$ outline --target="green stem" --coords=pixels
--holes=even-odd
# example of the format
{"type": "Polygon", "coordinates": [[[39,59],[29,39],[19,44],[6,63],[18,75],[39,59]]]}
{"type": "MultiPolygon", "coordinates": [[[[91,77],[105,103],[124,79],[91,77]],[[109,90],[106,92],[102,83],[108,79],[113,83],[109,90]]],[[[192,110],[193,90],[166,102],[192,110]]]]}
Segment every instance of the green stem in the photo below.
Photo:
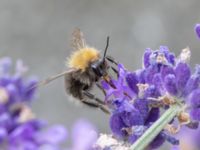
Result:
{"type": "Polygon", "coordinates": [[[144,150],[154,139],[165,127],[180,111],[181,109],[180,105],[176,104],[177,105],[172,105],[169,109],[165,111],[161,117],[149,128],[146,131],[131,147],[130,150],[144,150]]]}

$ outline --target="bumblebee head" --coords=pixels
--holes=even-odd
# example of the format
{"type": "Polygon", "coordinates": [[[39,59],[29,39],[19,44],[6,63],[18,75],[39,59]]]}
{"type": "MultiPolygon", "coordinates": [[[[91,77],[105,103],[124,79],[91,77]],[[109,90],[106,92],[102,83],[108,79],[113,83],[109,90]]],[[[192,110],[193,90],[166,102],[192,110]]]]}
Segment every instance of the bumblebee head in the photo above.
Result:
{"type": "Polygon", "coordinates": [[[108,67],[107,62],[105,58],[106,58],[106,55],[109,44],[109,37],[107,37],[107,41],[106,48],[105,47],[103,58],[102,58],[99,60],[98,60],[91,64],[91,67],[94,73],[99,77],[101,77],[107,75],[107,73],[108,67]]]}

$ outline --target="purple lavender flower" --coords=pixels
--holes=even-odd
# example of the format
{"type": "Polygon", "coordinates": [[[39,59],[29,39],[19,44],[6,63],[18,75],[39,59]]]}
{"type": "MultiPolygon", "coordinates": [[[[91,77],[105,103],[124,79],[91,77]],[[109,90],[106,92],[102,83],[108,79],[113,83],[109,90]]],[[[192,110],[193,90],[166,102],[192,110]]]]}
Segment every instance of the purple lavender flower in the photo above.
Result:
{"type": "Polygon", "coordinates": [[[43,128],[46,127],[41,121],[37,120],[33,120],[26,123],[22,124],[17,127],[10,133],[8,138],[9,142],[10,143],[6,146],[10,149],[36,149],[48,146],[50,148],[53,150],[54,149],[60,149],[59,146],[60,143],[65,141],[66,139],[66,131],[64,127],[62,126],[57,126],[49,128],[47,131],[42,131],[43,128]]]}
{"type": "Polygon", "coordinates": [[[200,148],[199,141],[199,136],[200,134],[199,129],[195,130],[190,130],[189,128],[183,127],[180,133],[177,134],[179,135],[175,135],[179,138],[180,138],[180,145],[174,146],[172,146],[171,150],[198,150],[200,148]]]}
{"type": "MultiPolygon", "coordinates": [[[[113,79],[111,80],[112,84],[105,82],[107,81],[102,81],[102,86],[106,91],[107,92],[106,97],[106,99],[109,103],[109,99],[111,96],[123,98],[127,98],[129,99],[134,96],[136,91],[133,91],[133,88],[135,87],[131,87],[127,86],[127,84],[126,80],[130,80],[126,78],[127,74],[128,74],[129,77],[131,75],[127,73],[129,72],[127,72],[122,64],[119,64],[118,67],[119,76],[117,80],[113,79]],[[124,94],[125,93],[127,94],[124,94]]],[[[133,80],[135,79],[131,79],[130,83],[131,82],[135,82],[133,80]]]]}
{"type": "Polygon", "coordinates": [[[56,150],[61,149],[60,145],[66,138],[67,133],[65,128],[60,125],[52,127],[46,130],[47,124],[43,121],[36,118],[32,111],[30,106],[32,101],[35,97],[35,88],[31,88],[37,83],[37,79],[34,77],[27,78],[25,79],[24,75],[27,71],[27,67],[23,63],[21,60],[17,61],[14,75],[11,71],[12,67],[12,62],[10,58],[7,57],[0,59],[0,149],[18,150],[25,149],[30,150],[43,149],[56,150]]]}
{"type": "Polygon", "coordinates": [[[84,119],[79,119],[81,120],[76,121],[74,125],[73,124],[72,133],[72,143],[71,148],[67,148],[70,150],[92,150],[93,148],[93,146],[97,139],[97,130],[91,123],[84,119]]]}
{"type": "MultiPolygon", "coordinates": [[[[110,79],[110,82],[102,81],[102,86],[106,92],[106,102],[111,110],[110,125],[111,130],[115,138],[122,140],[128,140],[129,143],[133,143],[155,122],[165,110],[175,103],[178,103],[186,108],[189,106],[189,111],[186,109],[177,117],[178,121],[178,124],[183,125],[183,124],[192,129],[196,129],[199,124],[195,121],[200,121],[200,98],[199,86],[200,80],[200,67],[198,66],[193,74],[188,63],[191,55],[189,48],[185,48],[178,57],[171,53],[166,46],[161,46],[159,49],[154,51],[148,48],[144,54],[143,60],[144,68],[131,72],[125,69],[122,64],[118,64],[118,75],[117,79],[110,79]],[[139,132],[136,130],[138,126],[144,128],[139,132]],[[186,115],[190,112],[190,116],[186,115]]],[[[166,128],[155,138],[149,146],[150,149],[158,148],[166,141],[174,145],[178,145],[180,141],[171,135],[172,129],[168,129],[166,128]]],[[[173,125],[175,126],[176,119],[173,119],[170,123],[170,128],[177,129],[173,125]]]]}
{"type": "MultiPolygon", "coordinates": [[[[191,54],[189,47],[183,49],[177,58],[173,53],[172,54],[166,46],[160,46],[160,49],[154,51],[149,48],[146,49],[143,58],[143,68],[132,72],[126,70],[122,64],[118,64],[118,70],[117,79],[112,78],[108,81],[102,81],[102,86],[106,93],[105,99],[111,111],[110,120],[110,126],[113,136],[112,138],[106,137],[110,142],[110,144],[106,144],[100,140],[102,142],[97,142],[99,150],[108,150],[121,148],[121,145],[125,149],[123,142],[130,144],[134,143],[141,136],[142,136],[139,141],[132,145],[135,149],[138,145],[141,149],[148,145],[142,145],[143,140],[148,143],[148,135],[143,133],[147,130],[149,131],[145,133],[153,132],[151,136],[155,137],[148,146],[149,149],[154,149],[158,148],[166,141],[174,145],[174,149],[178,149],[179,141],[173,134],[178,133],[183,127],[194,130],[198,128],[200,117],[200,66],[197,65],[193,74],[189,62],[191,54]],[[164,117],[168,118],[168,124],[161,123],[164,119],[164,117]],[[178,112],[179,106],[181,110],[173,117],[176,108],[178,112]],[[159,130],[154,132],[156,125],[159,130]],[[165,112],[161,118],[162,112],[165,112]],[[154,126],[150,125],[154,124],[154,126]]],[[[195,31],[199,39],[200,37],[200,24],[195,25],[195,31]]]]}
{"type": "Polygon", "coordinates": [[[200,24],[196,24],[195,29],[196,34],[199,39],[200,37],[200,24]]]}

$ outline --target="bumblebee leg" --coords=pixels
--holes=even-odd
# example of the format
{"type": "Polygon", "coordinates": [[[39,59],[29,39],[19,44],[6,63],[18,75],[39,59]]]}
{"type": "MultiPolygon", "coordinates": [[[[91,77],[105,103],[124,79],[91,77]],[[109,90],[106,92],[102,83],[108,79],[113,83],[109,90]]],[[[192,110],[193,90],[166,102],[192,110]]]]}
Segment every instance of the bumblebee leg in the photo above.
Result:
{"type": "Polygon", "coordinates": [[[96,82],[96,85],[103,93],[105,97],[106,93],[104,89],[102,87],[98,82],[96,82]]]}
{"type": "Polygon", "coordinates": [[[110,56],[106,56],[106,59],[112,63],[116,65],[120,64],[118,62],[114,60],[114,58],[110,56]]]}
{"type": "Polygon", "coordinates": [[[117,79],[119,77],[119,73],[118,73],[117,69],[111,66],[111,68],[113,71],[117,76],[117,79]]]}
{"type": "MultiPolygon", "coordinates": [[[[118,66],[118,62],[114,60],[114,58],[110,56],[106,56],[106,59],[112,63],[113,64],[117,66],[118,66]]],[[[119,76],[118,72],[116,68],[112,66],[110,66],[113,71],[117,76],[118,77],[119,76]]]]}
{"type": "Polygon", "coordinates": [[[96,96],[92,94],[87,91],[83,91],[83,94],[88,97],[88,98],[93,99],[96,101],[100,104],[104,105],[104,102],[98,98],[96,97],[94,97],[96,96]]]}
{"type": "Polygon", "coordinates": [[[82,102],[87,105],[93,107],[99,108],[104,112],[108,114],[110,114],[110,112],[106,106],[95,101],[91,101],[86,99],[83,99],[82,102]]]}
{"type": "Polygon", "coordinates": [[[83,94],[89,98],[90,99],[92,99],[96,101],[92,101],[87,99],[83,99],[82,101],[83,103],[93,107],[98,107],[99,108],[104,112],[109,114],[110,113],[108,109],[105,105],[103,101],[102,101],[98,98],[96,97],[92,94],[87,91],[83,91],[83,94]]]}
{"type": "Polygon", "coordinates": [[[111,68],[117,75],[118,73],[117,69],[111,66],[111,68]]]}

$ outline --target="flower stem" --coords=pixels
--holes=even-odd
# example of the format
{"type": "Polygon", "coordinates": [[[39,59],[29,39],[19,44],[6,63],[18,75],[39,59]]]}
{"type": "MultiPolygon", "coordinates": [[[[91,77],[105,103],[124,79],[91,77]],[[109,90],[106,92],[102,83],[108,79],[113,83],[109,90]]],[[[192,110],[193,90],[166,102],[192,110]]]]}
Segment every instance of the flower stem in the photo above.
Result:
{"type": "Polygon", "coordinates": [[[154,139],[165,127],[180,111],[181,109],[180,105],[176,104],[174,105],[172,105],[169,109],[165,111],[161,117],[153,124],[152,125],[150,128],[148,128],[144,134],[131,146],[130,150],[144,150],[154,139]]]}

